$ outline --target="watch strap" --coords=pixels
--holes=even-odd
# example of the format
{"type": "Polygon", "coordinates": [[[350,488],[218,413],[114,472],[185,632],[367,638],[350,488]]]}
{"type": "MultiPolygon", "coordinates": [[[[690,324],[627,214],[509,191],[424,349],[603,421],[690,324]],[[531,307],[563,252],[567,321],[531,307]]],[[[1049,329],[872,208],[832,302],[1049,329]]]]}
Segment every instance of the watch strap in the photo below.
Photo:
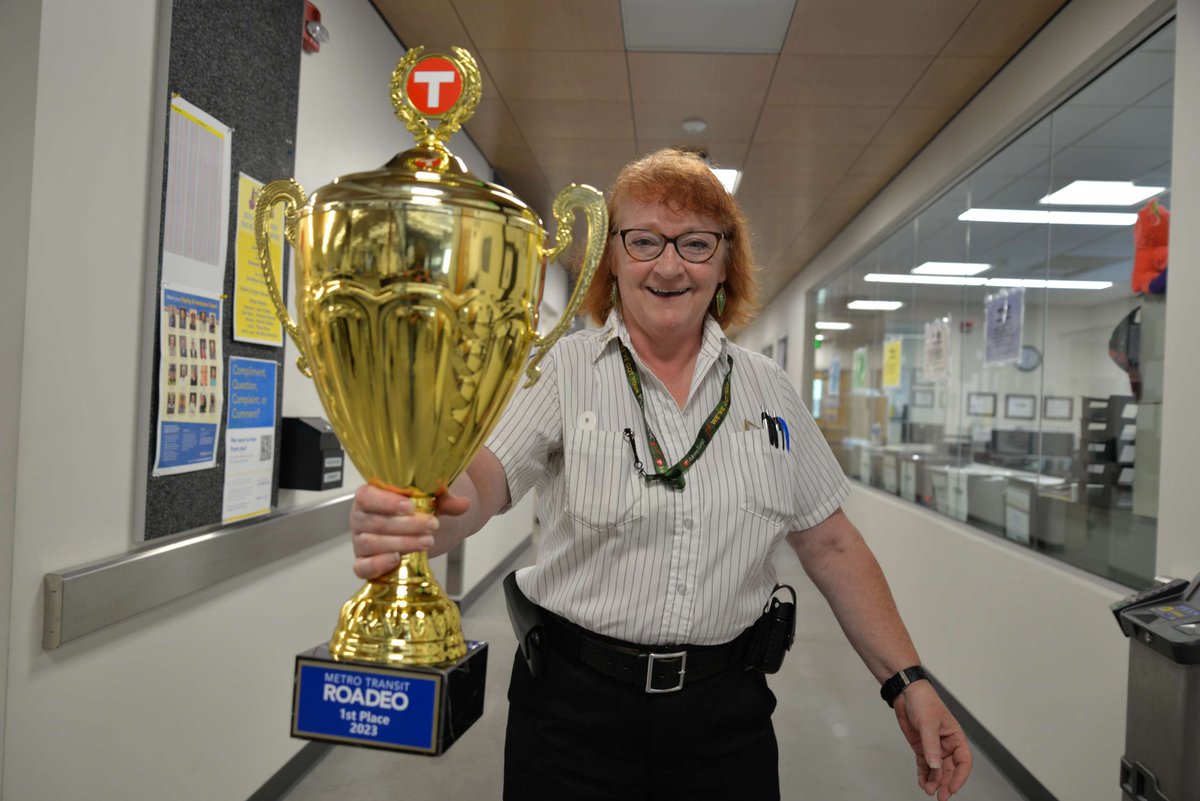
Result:
{"type": "Polygon", "coordinates": [[[919,664],[902,670],[898,672],[883,683],[880,690],[880,695],[889,707],[893,707],[896,699],[912,683],[922,679],[931,680],[929,674],[919,664]]]}

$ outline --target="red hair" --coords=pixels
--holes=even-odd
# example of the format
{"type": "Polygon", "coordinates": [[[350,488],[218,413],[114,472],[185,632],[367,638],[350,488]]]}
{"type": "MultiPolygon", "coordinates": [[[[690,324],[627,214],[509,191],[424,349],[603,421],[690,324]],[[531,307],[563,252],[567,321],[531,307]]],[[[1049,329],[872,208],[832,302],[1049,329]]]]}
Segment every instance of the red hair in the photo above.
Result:
{"type": "MultiPolygon", "coordinates": [[[[710,305],[710,311],[724,329],[747,322],[756,315],[758,287],[749,236],[748,222],[737,201],[720,183],[704,161],[696,154],[674,149],[665,149],[645,156],[625,166],[618,175],[610,190],[607,203],[610,227],[614,223],[623,202],[630,200],[645,203],[659,203],[676,212],[690,212],[714,219],[728,239],[725,288],[725,307],[721,315],[717,315],[715,304],[710,305]]],[[[602,257],[581,307],[597,324],[603,324],[613,307],[612,289],[616,282],[612,270],[615,238],[611,229],[602,257]]]]}

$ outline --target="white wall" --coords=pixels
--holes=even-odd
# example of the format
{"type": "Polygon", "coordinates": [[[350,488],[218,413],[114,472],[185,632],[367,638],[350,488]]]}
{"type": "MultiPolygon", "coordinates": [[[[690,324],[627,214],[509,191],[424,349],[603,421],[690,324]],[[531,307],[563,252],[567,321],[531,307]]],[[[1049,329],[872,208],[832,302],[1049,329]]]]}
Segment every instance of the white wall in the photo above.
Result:
{"type": "MultiPolygon", "coordinates": [[[[5,241],[6,291],[0,294],[0,607],[5,628],[0,648],[5,738],[0,794],[7,801],[169,799],[236,799],[248,797],[304,744],[288,737],[294,654],[328,638],[341,603],[357,588],[345,539],[309,549],[50,651],[41,649],[43,574],[128,551],[134,543],[133,491],[145,468],[135,455],[145,248],[150,181],[161,180],[151,161],[158,0],[100,4],[53,0],[8,0],[0,6],[0,182],[0,236],[5,241]],[[90,388],[86,407],[63,386],[63,365],[71,365],[72,386],[90,388]],[[64,319],[83,336],[64,336],[64,319]],[[12,554],[11,592],[6,564],[12,554]]],[[[322,3],[323,18],[334,36],[302,66],[296,176],[310,191],[343,172],[377,166],[412,141],[392,115],[385,87],[401,49],[367,0],[322,3]]],[[[313,390],[296,372],[289,353],[283,406],[285,414],[320,414],[313,390]]],[[[473,160],[470,142],[455,140],[455,151],[473,160]]]]}
{"type": "MultiPolygon", "coordinates": [[[[14,509],[17,483],[19,416],[29,233],[28,199],[32,183],[31,153],[33,144],[41,5],[35,0],[16,0],[0,6],[0,107],[6,111],[0,115],[0,224],[0,241],[5,242],[5,253],[0,268],[5,290],[0,294],[0,722],[0,755],[3,751],[8,727],[6,709],[15,519],[14,509]]],[[[3,785],[3,760],[0,760],[0,789],[3,785]]]]}
{"type": "MultiPolygon", "coordinates": [[[[846,506],[881,560],[924,661],[981,723],[1061,801],[1087,801],[1117,797],[1117,764],[1123,749],[1128,647],[1106,607],[1126,590],[876,491],[857,486],[846,506]]],[[[797,383],[811,381],[811,321],[805,319],[805,294],[877,244],[890,229],[970,171],[1037,114],[1067,96],[1080,81],[1171,8],[1171,3],[1146,0],[1077,0],[1069,5],[786,289],[739,338],[748,343],[771,341],[783,335],[800,345],[788,368],[797,383]]],[[[1190,576],[1200,569],[1200,541],[1187,523],[1196,514],[1191,486],[1198,434],[1192,420],[1200,379],[1187,367],[1200,327],[1191,310],[1200,296],[1200,276],[1188,270],[1184,278],[1173,276],[1168,302],[1167,347],[1177,369],[1167,371],[1164,408],[1169,434],[1163,442],[1158,571],[1190,576]]],[[[1176,87],[1175,138],[1172,263],[1191,264],[1200,256],[1200,157],[1190,146],[1200,128],[1200,11],[1195,0],[1185,0],[1180,9],[1176,87]]]]}

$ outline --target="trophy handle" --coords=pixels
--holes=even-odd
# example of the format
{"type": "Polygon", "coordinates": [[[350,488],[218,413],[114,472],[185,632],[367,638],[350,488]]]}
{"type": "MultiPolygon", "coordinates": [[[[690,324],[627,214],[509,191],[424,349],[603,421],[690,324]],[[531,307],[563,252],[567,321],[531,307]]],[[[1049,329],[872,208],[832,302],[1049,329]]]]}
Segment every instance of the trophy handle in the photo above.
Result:
{"type": "Polygon", "coordinates": [[[588,241],[582,268],[571,296],[558,323],[548,335],[534,334],[534,345],[539,348],[527,367],[525,388],[534,385],[540,376],[539,364],[554,343],[570,328],[589,287],[604,250],[608,225],[606,204],[602,193],[588,185],[572,184],[560,192],[553,202],[553,210],[557,227],[554,247],[539,254],[546,262],[556,259],[572,242],[571,224],[574,210],[583,211],[587,223],[588,241]]]}
{"type": "Polygon", "coordinates": [[[276,281],[271,263],[269,228],[273,207],[278,203],[285,203],[285,236],[293,248],[297,247],[298,210],[306,204],[305,192],[294,179],[272,181],[264,186],[256,203],[255,214],[255,231],[258,253],[267,291],[280,321],[298,349],[297,368],[308,378],[312,375],[297,326],[289,314],[279,286],[276,281]]]}

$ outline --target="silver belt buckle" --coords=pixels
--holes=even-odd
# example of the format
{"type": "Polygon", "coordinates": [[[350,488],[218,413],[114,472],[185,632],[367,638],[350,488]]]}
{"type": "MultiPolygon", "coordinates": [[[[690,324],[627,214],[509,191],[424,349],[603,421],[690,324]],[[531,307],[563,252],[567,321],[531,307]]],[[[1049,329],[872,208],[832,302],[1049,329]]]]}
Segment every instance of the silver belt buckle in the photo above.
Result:
{"type": "Polygon", "coordinates": [[[670,653],[648,653],[645,693],[669,693],[678,691],[683,688],[686,669],[687,651],[681,651],[670,653]],[[679,667],[677,685],[669,688],[653,688],[653,682],[655,661],[677,659],[681,660],[679,667]]]}

